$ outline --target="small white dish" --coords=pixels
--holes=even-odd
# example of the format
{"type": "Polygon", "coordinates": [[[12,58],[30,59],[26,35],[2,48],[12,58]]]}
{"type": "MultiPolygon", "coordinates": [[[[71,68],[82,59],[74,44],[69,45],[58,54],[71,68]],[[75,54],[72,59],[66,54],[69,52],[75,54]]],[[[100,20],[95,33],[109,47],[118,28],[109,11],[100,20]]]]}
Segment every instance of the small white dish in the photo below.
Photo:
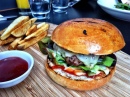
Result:
{"type": "Polygon", "coordinates": [[[105,12],[111,15],[116,18],[121,20],[128,21],[130,22],[130,11],[128,10],[124,10],[116,8],[115,7],[115,6],[118,2],[118,0],[98,0],[97,3],[105,12]]]}
{"type": "Polygon", "coordinates": [[[34,60],[32,56],[28,53],[24,51],[14,50],[10,50],[12,51],[8,51],[0,52],[0,60],[8,57],[15,57],[13,56],[18,57],[19,57],[27,61],[28,65],[28,69],[25,73],[18,77],[14,79],[8,81],[0,82],[0,88],[6,88],[11,87],[18,84],[24,80],[30,73],[30,71],[31,71],[34,64],[34,60]]]}

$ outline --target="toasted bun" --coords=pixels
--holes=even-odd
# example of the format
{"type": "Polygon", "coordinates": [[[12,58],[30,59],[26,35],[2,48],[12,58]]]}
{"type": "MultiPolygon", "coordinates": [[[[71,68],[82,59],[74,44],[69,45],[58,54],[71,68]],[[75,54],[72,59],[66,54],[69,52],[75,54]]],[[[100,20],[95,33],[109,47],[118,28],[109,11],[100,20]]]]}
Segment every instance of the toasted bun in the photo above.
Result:
{"type": "Polygon", "coordinates": [[[92,90],[100,87],[104,85],[108,82],[109,82],[113,75],[114,75],[116,67],[113,68],[108,76],[105,77],[98,80],[95,79],[90,81],[85,81],[73,80],[62,76],[53,71],[53,69],[49,67],[48,63],[46,61],[46,65],[45,66],[47,74],[51,77],[50,78],[58,84],[64,87],[75,90],[79,90],[83,91],[88,90],[92,90]]]}
{"type": "Polygon", "coordinates": [[[53,31],[51,39],[52,39],[55,43],[63,48],[76,53],[86,54],[90,54],[101,55],[110,54],[117,51],[121,49],[125,46],[125,43],[123,37],[121,33],[115,26],[108,22],[103,20],[98,19],[86,18],[78,18],[80,19],[75,19],[67,21],[61,24],[53,31]]]}
{"type": "Polygon", "coordinates": [[[16,18],[7,28],[3,33],[1,36],[1,40],[3,40],[7,39],[10,35],[12,31],[24,23],[29,20],[29,16],[19,16],[21,17],[16,18]]]}

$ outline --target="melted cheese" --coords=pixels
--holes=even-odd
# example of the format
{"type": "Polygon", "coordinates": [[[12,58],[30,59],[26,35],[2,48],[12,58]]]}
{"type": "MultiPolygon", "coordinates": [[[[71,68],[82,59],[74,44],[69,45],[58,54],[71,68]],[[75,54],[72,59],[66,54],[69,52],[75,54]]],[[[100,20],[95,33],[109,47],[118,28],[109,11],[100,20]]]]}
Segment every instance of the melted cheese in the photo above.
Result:
{"type": "Polygon", "coordinates": [[[74,55],[76,55],[78,59],[82,62],[89,68],[93,68],[93,66],[97,63],[99,56],[97,55],[90,55],[76,54],[74,53],[61,48],[55,44],[54,43],[53,47],[56,52],[60,52],[63,57],[70,57],[74,55]]]}

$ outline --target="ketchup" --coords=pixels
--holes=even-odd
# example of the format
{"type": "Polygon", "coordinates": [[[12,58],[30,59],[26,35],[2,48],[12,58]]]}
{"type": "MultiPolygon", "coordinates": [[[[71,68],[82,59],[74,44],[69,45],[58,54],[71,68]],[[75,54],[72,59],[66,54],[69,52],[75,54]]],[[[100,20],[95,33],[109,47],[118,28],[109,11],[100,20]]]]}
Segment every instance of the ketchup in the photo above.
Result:
{"type": "Polygon", "coordinates": [[[75,75],[76,75],[75,72],[75,70],[71,69],[73,70],[65,70],[65,67],[63,66],[58,65],[54,65],[53,67],[52,65],[52,69],[56,69],[60,68],[62,70],[70,74],[75,75]]]}
{"type": "Polygon", "coordinates": [[[10,57],[0,60],[0,82],[8,81],[18,77],[24,73],[28,70],[28,63],[23,59],[19,57],[10,57]]]}
{"type": "MultiPolygon", "coordinates": [[[[54,69],[58,69],[58,68],[70,74],[75,75],[76,75],[75,70],[71,69],[73,70],[65,70],[65,67],[63,66],[57,65],[55,65],[50,68],[54,69]]],[[[90,78],[95,78],[102,75],[102,72],[96,75],[90,76],[87,74],[87,71],[85,75],[86,76],[90,78]]]]}

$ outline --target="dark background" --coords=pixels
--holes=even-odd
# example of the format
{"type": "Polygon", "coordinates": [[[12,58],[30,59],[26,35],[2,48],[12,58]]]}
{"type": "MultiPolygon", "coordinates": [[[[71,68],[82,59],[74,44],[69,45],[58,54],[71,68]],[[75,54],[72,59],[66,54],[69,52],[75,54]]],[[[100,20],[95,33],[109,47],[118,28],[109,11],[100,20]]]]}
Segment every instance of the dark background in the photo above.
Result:
{"type": "MultiPolygon", "coordinates": [[[[130,35],[130,22],[120,20],[113,17],[105,12],[98,6],[96,1],[98,0],[81,0],[81,1],[77,3],[77,4],[72,7],[69,7],[68,10],[68,14],[58,14],[51,11],[50,15],[50,19],[48,20],[44,20],[44,21],[52,23],[57,24],[57,25],[67,20],[73,19],[76,18],[96,18],[105,20],[113,24],[114,25],[120,30],[124,37],[126,44],[126,45],[122,50],[128,54],[130,54],[130,37],[129,39],[130,35]]],[[[5,15],[3,16],[12,15],[19,15],[18,12],[16,2],[15,0],[1,0],[0,7],[0,14],[5,15]],[[15,10],[12,10],[13,9],[15,10]]],[[[9,20],[7,21],[0,21],[0,30],[1,30],[8,26],[12,21],[13,20],[9,20]]],[[[31,18],[31,15],[30,16],[31,18]]]]}
{"type": "Polygon", "coordinates": [[[7,9],[17,8],[16,1],[17,0],[0,0],[0,11],[9,10],[7,9]]]}

